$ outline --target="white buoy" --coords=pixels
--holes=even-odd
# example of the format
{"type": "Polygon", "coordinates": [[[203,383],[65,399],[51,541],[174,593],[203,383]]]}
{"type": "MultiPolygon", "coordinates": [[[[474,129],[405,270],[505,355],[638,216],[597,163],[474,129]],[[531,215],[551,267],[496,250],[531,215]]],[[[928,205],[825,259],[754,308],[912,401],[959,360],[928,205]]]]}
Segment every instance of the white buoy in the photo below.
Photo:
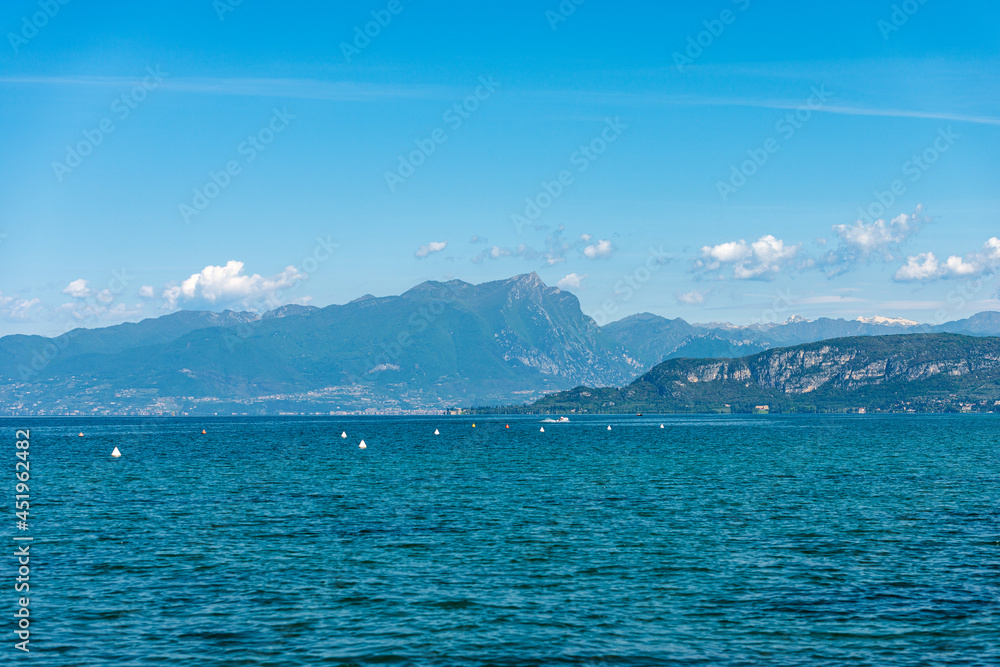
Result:
{"type": "Polygon", "coordinates": [[[664,425],[662,424],[658,427],[661,429],[665,428],[664,427],[664,425]]]}
{"type": "Polygon", "coordinates": [[[117,447],[118,446],[115,446],[111,454],[111,456],[116,458],[121,456],[121,453],[117,447]]]}
{"type": "Polygon", "coordinates": [[[440,433],[438,429],[435,429],[434,434],[435,435],[440,435],[440,433]]]}
{"type": "Polygon", "coordinates": [[[347,436],[346,431],[343,431],[340,437],[343,438],[347,438],[347,436]]]}
{"type": "Polygon", "coordinates": [[[545,431],[544,427],[541,427],[540,430],[540,432],[545,432],[545,431]]]}
{"type": "Polygon", "coordinates": [[[608,425],[607,430],[612,430],[612,429],[611,425],[608,425]]]}
{"type": "Polygon", "coordinates": [[[362,449],[366,449],[367,447],[366,443],[362,440],[359,445],[359,448],[362,449]]]}

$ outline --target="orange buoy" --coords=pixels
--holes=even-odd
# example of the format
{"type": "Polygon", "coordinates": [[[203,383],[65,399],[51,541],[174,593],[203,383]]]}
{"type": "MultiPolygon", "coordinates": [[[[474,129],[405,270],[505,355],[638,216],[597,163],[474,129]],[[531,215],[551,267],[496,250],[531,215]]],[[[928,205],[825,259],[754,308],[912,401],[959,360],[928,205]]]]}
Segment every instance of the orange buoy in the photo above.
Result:
{"type": "Polygon", "coordinates": [[[204,428],[201,432],[202,434],[206,434],[206,430],[204,428]]]}
{"type": "Polygon", "coordinates": [[[504,426],[506,427],[505,428],[509,429],[509,424],[508,424],[504,426]]]}

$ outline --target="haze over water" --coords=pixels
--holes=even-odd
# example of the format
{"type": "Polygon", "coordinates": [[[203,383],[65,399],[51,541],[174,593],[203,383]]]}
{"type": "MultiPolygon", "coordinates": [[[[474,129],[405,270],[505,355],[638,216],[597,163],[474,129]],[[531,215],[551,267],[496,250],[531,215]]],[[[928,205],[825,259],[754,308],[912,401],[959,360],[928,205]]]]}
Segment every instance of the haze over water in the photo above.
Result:
{"type": "Polygon", "coordinates": [[[31,427],[33,488],[32,652],[17,661],[37,665],[600,665],[999,664],[996,618],[1000,609],[1000,544],[998,540],[998,418],[992,415],[890,416],[800,416],[588,417],[540,428],[539,418],[423,418],[35,419],[2,420],[10,429],[31,427]],[[108,457],[117,445],[123,458],[108,457]]]}

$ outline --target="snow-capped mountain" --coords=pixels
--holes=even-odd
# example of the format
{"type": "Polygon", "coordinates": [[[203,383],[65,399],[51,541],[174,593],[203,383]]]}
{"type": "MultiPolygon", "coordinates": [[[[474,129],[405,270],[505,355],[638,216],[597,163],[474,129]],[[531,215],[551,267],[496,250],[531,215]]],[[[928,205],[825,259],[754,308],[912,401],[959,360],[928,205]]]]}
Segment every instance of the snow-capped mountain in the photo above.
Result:
{"type": "Polygon", "coordinates": [[[902,318],[894,318],[875,315],[876,316],[869,317],[859,316],[856,321],[867,324],[874,324],[888,326],[913,326],[918,324],[918,322],[902,318]]]}

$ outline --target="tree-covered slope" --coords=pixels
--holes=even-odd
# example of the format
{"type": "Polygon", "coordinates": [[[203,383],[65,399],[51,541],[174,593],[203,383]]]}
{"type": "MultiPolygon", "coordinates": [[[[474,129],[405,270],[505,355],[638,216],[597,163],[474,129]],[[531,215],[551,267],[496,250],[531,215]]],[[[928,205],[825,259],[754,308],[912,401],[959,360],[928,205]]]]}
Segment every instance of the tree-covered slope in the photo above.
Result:
{"type": "Polygon", "coordinates": [[[964,403],[989,404],[1000,399],[1000,338],[971,337],[953,334],[910,334],[890,336],[842,338],[771,350],[738,359],[673,359],[660,364],[622,389],[594,389],[583,387],[545,397],[528,408],[535,412],[667,412],[750,411],[759,405],[767,405],[771,411],[865,409],[932,409],[964,403]]]}

